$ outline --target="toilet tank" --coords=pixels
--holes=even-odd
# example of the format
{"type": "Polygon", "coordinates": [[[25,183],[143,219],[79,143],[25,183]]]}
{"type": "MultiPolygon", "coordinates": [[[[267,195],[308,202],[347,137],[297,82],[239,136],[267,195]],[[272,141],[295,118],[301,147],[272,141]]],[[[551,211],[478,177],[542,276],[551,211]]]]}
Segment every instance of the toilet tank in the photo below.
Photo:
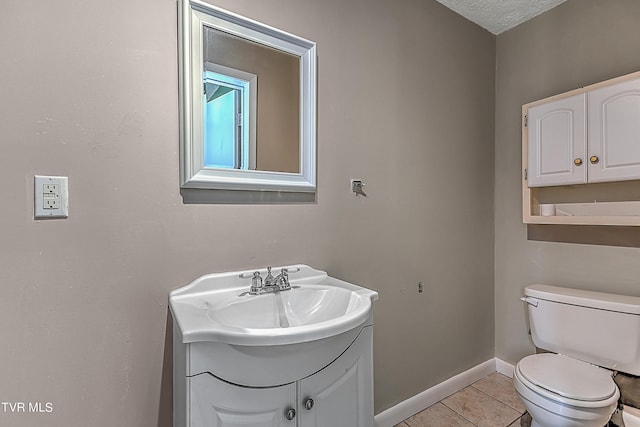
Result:
{"type": "Polygon", "coordinates": [[[525,296],[523,300],[527,303],[531,335],[534,343],[538,348],[565,355],[610,369],[640,376],[640,297],[625,296],[598,292],[587,291],[547,285],[531,285],[525,288],[525,296]]]}

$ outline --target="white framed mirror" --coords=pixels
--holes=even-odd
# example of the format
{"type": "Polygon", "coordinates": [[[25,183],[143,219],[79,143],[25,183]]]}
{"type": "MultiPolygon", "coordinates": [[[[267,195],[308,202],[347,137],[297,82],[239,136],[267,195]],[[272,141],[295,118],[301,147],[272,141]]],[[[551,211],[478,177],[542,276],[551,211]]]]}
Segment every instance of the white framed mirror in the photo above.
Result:
{"type": "Polygon", "coordinates": [[[188,189],[238,190],[310,193],[316,190],[316,47],[315,43],[198,0],[179,0],[178,44],[179,59],[180,154],[181,188],[188,189]]]}

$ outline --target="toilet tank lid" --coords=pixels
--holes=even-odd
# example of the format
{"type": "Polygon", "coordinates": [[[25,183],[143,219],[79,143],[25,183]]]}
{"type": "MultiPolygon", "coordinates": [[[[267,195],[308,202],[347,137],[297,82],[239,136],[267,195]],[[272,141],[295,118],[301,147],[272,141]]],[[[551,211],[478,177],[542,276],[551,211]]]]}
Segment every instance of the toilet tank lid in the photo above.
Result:
{"type": "Polygon", "coordinates": [[[548,285],[537,284],[527,286],[524,292],[526,296],[557,302],[600,309],[625,313],[636,314],[640,314],[640,297],[619,295],[554,286],[548,285]]]}

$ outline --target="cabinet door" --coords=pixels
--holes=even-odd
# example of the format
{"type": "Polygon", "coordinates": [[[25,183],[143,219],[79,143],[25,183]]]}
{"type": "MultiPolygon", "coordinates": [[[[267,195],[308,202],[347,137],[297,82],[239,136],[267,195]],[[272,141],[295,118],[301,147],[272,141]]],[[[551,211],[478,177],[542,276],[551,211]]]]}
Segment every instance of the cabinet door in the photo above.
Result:
{"type": "Polygon", "coordinates": [[[587,172],[585,155],[586,151],[586,94],[580,94],[535,106],[528,110],[528,187],[578,184],[587,182],[587,172]]]}
{"type": "Polygon", "coordinates": [[[640,80],[636,79],[589,91],[589,148],[588,152],[589,182],[595,182],[614,181],[640,179],[640,80]]]}
{"type": "Polygon", "coordinates": [[[373,377],[372,354],[372,327],[365,327],[357,339],[345,353],[323,370],[301,381],[299,391],[300,427],[373,427],[373,377]]]}
{"type": "Polygon", "coordinates": [[[259,389],[236,386],[220,380],[208,374],[203,374],[189,378],[189,387],[190,397],[189,410],[190,420],[189,427],[296,427],[297,414],[292,420],[287,420],[286,413],[289,409],[295,409],[296,384],[292,384],[276,387],[259,389]]]}

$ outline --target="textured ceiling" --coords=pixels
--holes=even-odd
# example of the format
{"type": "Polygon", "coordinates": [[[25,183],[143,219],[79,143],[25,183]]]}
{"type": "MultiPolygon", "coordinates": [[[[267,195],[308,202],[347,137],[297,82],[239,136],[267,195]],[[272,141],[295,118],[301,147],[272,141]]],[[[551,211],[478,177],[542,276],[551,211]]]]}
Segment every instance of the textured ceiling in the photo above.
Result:
{"type": "Polygon", "coordinates": [[[436,0],[457,13],[472,21],[496,35],[516,26],[562,3],[567,0],[436,0]]]}

